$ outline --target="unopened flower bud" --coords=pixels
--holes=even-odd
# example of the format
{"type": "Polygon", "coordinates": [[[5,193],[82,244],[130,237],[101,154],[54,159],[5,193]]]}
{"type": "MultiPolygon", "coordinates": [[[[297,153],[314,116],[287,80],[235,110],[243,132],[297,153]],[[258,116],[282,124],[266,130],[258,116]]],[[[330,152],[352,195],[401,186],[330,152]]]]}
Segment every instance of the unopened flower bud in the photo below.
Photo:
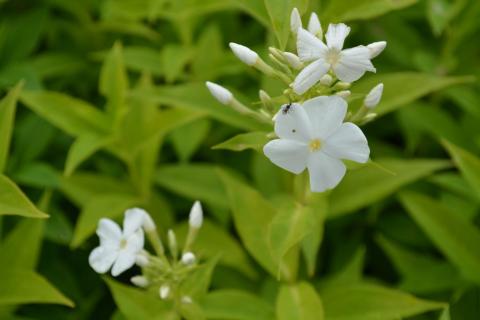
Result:
{"type": "Polygon", "coordinates": [[[233,94],[227,89],[215,83],[207,81],[206,85],[212,95],[216,100],[225,105],[228,105],[233,99],[233,94]]]}
{"type": "Polygon", "coordinates": [[[249,48],[245,46],[231,42],[229,45],[231,49],[237,58],[247,65],[252,66],[257,62],[259,58],[258,54],[249,48]]]}
{"type": "Polygon", "coordinates": [[[313,12],[310,17],[308,25],[308,31],[319,38],[322,38],[323,34],[323,32],[320,21],[316,13],[313,12]]]}
{"type": "Polygon", "coordinates": [[[351,91],[347,90],[342,90],[344,91],[340,91],[336,93],[336,95],[342,97],[340,98],[346,99],[351,95],[351,91]]]}
{"type": "Polygon", "coordinates": [[[298,70],[302,68],[303,67],[303,63],[301,61],[298,56],[290,52],[283,52],[283,56],[289,65],[294,69],[298,70]]]}
{"type": "Polygon", "coordinates": [[[148,232],[156,230],[156,225],[151,216],[145,211],[145,213],[143,221],[143,228],[148,232]]]}
{"type": "Polygon", "coordinates": [[[169,229],[167,234],[170,251],[172,255],[175,259],[177,258],[178,252],[177,242],[175,234],[173,230],[169,229]]]}
{"type": "Polygon", "coordinates": [[[266,91],[263,90],[259,90],[259,96],[260,100],[264,103],[270,103],[271,99],[271,98],[266,91]]]}
{"type": "Polygon", "coordinates": [[[187,252],[182,255],[181,262],[185,265],[191,265],[195,263],[196,259],[195,255],[191,252],[187,252]]]}
{"type": "Polygon", "coordinates": [[[184,304],[191,304],[193,302],[190,296],[182,296],[181,298],[181,302],[184,304]]]}
{"type": "Polygon", "coordinates": [[[372,59],[378,56],[385,48],[387,44],[387,42],[385,41],[381,41],[379,42],[375,42],[368,45],[367,47],[370,51],[370,58],[372,59]]]}
{"type": "Polygon", "coordinates": [[[341,90],[345,90],[350,88],[351,87],[351,83],[340,81],[341,82],[336,83],[334,87],[334,89],[341,90]]]}
{"type": "Polygon", "coordinates": [[[383,89],[384,87],[383,83],[380,83],[372,89],[371,90],[365,98],[364,100],[364,104],[367,108],[372,109],[378,105],[381,99],[383,93],[383,89]]]}
{"type": "Polygon", "coordinates": [[[199,201],[195,201],[195,202],[192,207],[189,216],[189,225],[193,228],[198,229],[202,226],[203,220],[203,212],[201,204],[199,201]]]}
{"type": "Polygon", "coordinates": [[[147,254],[143,252],[141,252],[136,255],[136,262],[135,260],[136,265],[140,266],[141,267],[145,267],[149,265],[149,259],[147,254]]]}
{"type": "Polygon", "coordinates": [[[302,23],[300,14],[297,8],[293,8],[290,18],[290,24],[291,32],[296,35],[298,31],[299,28],[302,28],[302,23]]]}
{"type": "Polygon", "coordinates": [[[161,299],[164,300],[168,298],[170,294],[170,287],[167,285],[162,285],[159,290],[159,294],[161,299]]]}
{"type": "Polygon", "coordinates": [[[130,280],[134,285],[139,287],[144,288],[148,286],[150,284],[147,278],[143,276],[135,276],[130,279],[130,280]]]}
{"type": "Polygon", "coordinates": [[[320,83],[326,86],[330,86],[333,82],[333,79],[331,75],[327,74],[326,74],[320,79],[320,83]]]}

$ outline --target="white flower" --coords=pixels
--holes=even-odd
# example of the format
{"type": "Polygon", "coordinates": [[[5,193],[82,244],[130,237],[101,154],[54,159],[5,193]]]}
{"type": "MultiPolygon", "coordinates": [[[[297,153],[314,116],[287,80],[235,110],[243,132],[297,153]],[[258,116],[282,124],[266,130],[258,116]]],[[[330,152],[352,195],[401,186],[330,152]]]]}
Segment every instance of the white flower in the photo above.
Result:
{"type": "Polygon", "coordinates": [[[216,100],[225,105],[228,105],[233,99],[233,94],[227,89],[215,83],[207,81],[206,85],[212,95],[216,100]]]}
{"type": "Polygon", "coordinates": [[[371,44],[370,43],[367,47],[370,51],[370,58],[372,59],[378,56],[385,48],[387,44],[387,42],[385,41],[381,41],[379,42],[375,42],[371,44]]]}
{"type": "Polygon", "coordinates": [[[125,215],[127,216],[131,216],[133,220],[141,221],[141,225],[144,229],[146,231],[151,231],[156,229],[156,225],[151,217],[148,213],[148,212],[143,209],[139,208],[132,208],[125,211],[125,215]]]}
{"type": "Polygon", "coordinates": [[[303,94],[314,85],[331,69],[336,76],[342,81],[348,82],[352,82],[357,80],[367,71],[375,72],[376,70],[370,60],[371,52],[366,46],[359,46],[343,50],[344,41],[351,29],[344,24],[330,24],[325,36],[327,45],[319,39],[304,29],[299,29],[297,36],[297,49],[300,60],[311,63],[300,72],[293,83],[293,89],[298,94],[303,94]]]}
{"type": "Polygon", "coordinates": [[[135,276],[130,279],[130,280],[133,284],[139,287],[143,288],[147,287],[150,283],[149,283],[148,279],[143,276],[135,276]]]}
{"type": "Polygon", "coordinates": [[[383,83],[380,83],[371,90],[365,98],[364,100],[364,104],[367,108],[372,109],[379,104],[380,101],[383,93],[383,89],[384,87],[383,83]]]}
{"type": "Polygon", "coordinates": [[[245,46],[231,42],[229,45],[231,49],[237,58],[247,65],[252,66],[256,63],[259,58],[258,54],[249,48],[245,46]]]}
{"type": "Polygon", "coordinates": [[[133,214],[126,211],[123,226],[123,233],[118,224],[111,220],[106,218],[100,219],[96,232],[100,239],[100,245],[92,251],[89,257],[89,263],[94,270],[99,273],[105,273],[112,267],[111,274],[117,276],[134,265],[136,261],[137,254],[143,249],[144,243],[144,235],[142,227],[143,219],[137,214],[133,214]]]}
{"type": "Polygon", "coordinates": [[[316,13],[313,12],[310,17],[307,29],[312,34],[320,38],[322,37],[323,32],[320,21],[316,13]]]}
{"type": "Polygon", "coordinates": [[[162,285],[159,290],[159,294],[161,299],[164,300],[168,298],[170,294],[170,287],[167,285],[162,285]]]}
{"type": "Polygon", "coordinates": [[[303,67],[303,63],[300,60],[298,56],[290,52],[283,52],[282,54],[283,56],[291,67],[294,69],[300,69],[303,67]]]}
{"type": "Polygon", "coordinates": [[[341,159],[350,160],[364,164],[368,159],[370,153],[367,140],[360,128],[351,122],[343,123],[347,110],[347,103],[338,96],[322,96],[306,101],[302,104],[292,104],[288,110],[283,106],[276,116],[275,127],[275,132],[279,139],[273,140],[266,144],[263,150],[265,154],[273,163],[282,168],[293,173],[298,174],[308,168],[310,179],[311,191],[320,192],[336,187],[345,174],[346,168],[341,159]]]}
{"type": "Polygon", "coordinates": [[[189,216],[189,225],[193,228],[197,229],[201,227],[203,222],[203,212],[201,204],[199,201],[195,201],[195,202],[192,207],[189,216]]]}
{"type": "Polygon", "coordinates": [[[293,8],[290,18],[290,27],[291,31],[293,34],[297,34],[298,29],[302,28],[302,24],[301,17],[297,8],[293,8]]]}
{"type": "Polygon", "coordinates": [[[194,254],[191,252],[187,252],[182,255],[181,262],[185,265],[190,265],[194,263],[195,263],[196,258],[194,254]]]}

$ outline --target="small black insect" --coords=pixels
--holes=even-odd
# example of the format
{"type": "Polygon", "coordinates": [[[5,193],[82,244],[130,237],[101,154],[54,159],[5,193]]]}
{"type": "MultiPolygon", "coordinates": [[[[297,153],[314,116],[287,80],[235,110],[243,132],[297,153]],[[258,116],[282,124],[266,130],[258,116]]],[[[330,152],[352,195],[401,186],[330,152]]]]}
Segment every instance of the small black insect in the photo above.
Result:
{"type": "Polygon", "coordinates": [[[292,104],[293,103],[289,103],[283,107],[282,112],[285,115],[291,110],[292,104]]]}

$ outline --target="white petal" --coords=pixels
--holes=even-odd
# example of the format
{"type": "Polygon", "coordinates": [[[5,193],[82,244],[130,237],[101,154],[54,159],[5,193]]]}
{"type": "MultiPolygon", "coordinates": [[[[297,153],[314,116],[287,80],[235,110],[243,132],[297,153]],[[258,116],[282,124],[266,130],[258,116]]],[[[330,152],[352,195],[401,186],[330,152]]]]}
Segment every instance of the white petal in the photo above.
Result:
{"type": "Polygon", "coordinates": [[[302,23],[300,14],[297,8],[293,8],[293,9],[290,16],[290,25],[291,31],[294,35],[295,34],[298,32],[299,28],[302,28],[302,23]]]}
{"type": "Polygon", "coordinates": [[[117,257],[117,252],[115,249],[104,246],[99,246],[92,251],[89,256],[89,263],[92,268],[98,273],[104,273],[108,271],[111,267],[117,257]]]}
{"type": "Polygon", "coordinates": [[[302,28],[298,30],[297,39],[297,52],[300,59],[305,62],[309,62],[320,58],[324,56],[324,55],[328,49],[326,45],[322,41],[306,30],[302,28]]]}
{"type": "Polygon", "coordinates": [[[348,82],[352,82],[358,80],[366,71],[377,72],[370,60],[370,53],[369,49],[364,46],[358,46],[353,48],[344,50],[340,53],[340,58],[333,68],[334,72],[341,81],[348,82]]]}
{"type": "Polygon", "coordinates": [[[144,221],[144,217],[146,213],[143,209],[137,208],[132,208],[125,211],[125,215],[123,223],[123,233],[124,237],[128,237],[142,227],[144,221]]]}
{"type": "Polygon", "coordinates": [[[328,72],[330,66],[322,57],[312,63],[306,67],[298,74],[293,83],[293,88],[296,93],[300,95],[304,93],[310,89],[314,85],[328,72]]]}
{"type": "Polygon", "coordinates": [[[359,127],[352,123],[343,123],[337,131],[328,137],[322,150],[322,151],[335,158],[350,160],[361,163],[366,163],[368,160],[370,152],[367,139],[359,127]]]}
{"type": "Polygon", "coordinates": [[[133,233],[126,238],[127,243],[125,249],[123,250],[126,250],[130,252],[134,255],[138,254],[143,248],[144,246],[144,233],[142,229],[137,229],[137,231],[133,233]]]}
{"type": "Polygon", "coordinates": [[[322,29],[320,21],[316,13],[314,12],[312,12],[312,13],[309,20],[308,27],[308,31],[314,35],[321,38],[322,34],[322,29]]]}
{"type": "Polygon", "coordinates": [[[111,220],[112,219],[103,218],[99,220],[96,232],[100,239],[100,245],[105,246],[118,246],[122,235],[122,232],[118,224],[111,220]]]}
{"type": "Polygon", "coordinates": [[[304,109],[301,105],[296,103],[291,103],[293,104],[283,105],[279,111],[274,117],[275,125],[274,127],[276,135],[280,138],[293,140],[302,142],[306,142],[310,140],[311,136],[311,126],[310,121],[307,114],[304,109]]]}
{"type": "Polygon", "coordinates": [[[341,97],[335,96],[321,96],[306,101],[302,104],[310,120],[314,137],[322,140],[327,139],[329,135],[335,133],[343,122],[347,111],[347,103],[341,97]]]}
{"type": "Polygon", "coordinates": [[[346,171],[346,168],[342,161],[331,157],[322,151],[311,153],[307,165],[309,173],[311,190],[314,192],[322,192],[337,186],[344,176],[346,171]]]}
{"type": "Polygon", "coordinates": [[[338,24],[330,24],[328,28],[327,32],[325,36],[328,48],[335,48],[338,50],[342,50],[344,43],[344,42],[346,38],[350,32],[350,27],[342,23],[338,24]]]}
{"type": "Polygon", "coordinates": [[[386,41],[382,41],[378,42],[375,42],[368,45],[367,48],[369,49],[370,53],[370,58],[372,59],[376,57],[381,53],[382,53],[385,48],[387,44],[386,41]]]}
{"type": "Polygon", "coordinates": [[[290,172],[297,174],[301,173],[305,168],[308,155],[309,152],[307,144],[296,141],[283,139],[277,139],[269,142],[265,145],[263,149],[264,153],[273,163],[282,168],[290,172]]]}
{"type": "Polygon", "coordinates": [[[111,272],[112,276],[117,276],[133,266],[135,264],[136,256],[134,255],[130,252],[126,250],[120,250],[118,254],[117,258],[114,264],[111,272]]]}

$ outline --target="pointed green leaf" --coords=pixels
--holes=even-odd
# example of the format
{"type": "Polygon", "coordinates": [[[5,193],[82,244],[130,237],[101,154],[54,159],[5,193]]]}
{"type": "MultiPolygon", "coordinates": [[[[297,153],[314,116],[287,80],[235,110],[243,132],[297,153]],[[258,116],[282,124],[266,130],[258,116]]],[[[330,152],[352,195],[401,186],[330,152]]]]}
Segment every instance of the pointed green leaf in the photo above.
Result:
{"type": "Polygon", "coordinates": [[[327,21],[336,23],[361,19],[368,19],[385,14],[391,11],[401,9],[414,4],[419,0],[394,0],[396,1],[388,0],[336,0],[334,1],[330,1],[324,10],[323,16],[327,21]]]}
{"type": "Polygon", "coordinates": [[[400,195],[400,199],[403,205],[411,216],[436,245],[441,252],[458,268],[465,277],[480,284],[480,252],[477,247],[480,242],[480,230],[453,211],[436,200],[427,196],[410,192],[405,192],[400,195]]]}
{"type": "Polygon", "coordinates": [[[355,170],[348,172],[345,178],[337,188],[332,191],[330,198],[330,209],[329,218],[349,213],[376,202],[392,194],[402,187],[431,174],[435,171],[450,167],[450,163],[442,160],[425,160],[421,159],[413,160],[387,159],[382,159],[355,170]]]}
{"type": "Polygon", "coordinates": [[[103,135],[89,134],[85,134],[78,137],[72,145],[68,153],[66,162],[65,167],[65,175],[67,176],[71,175],[78,166],[84,161],[110,142],[113,139],[103,135]]]}
{"type": "Polygon", "coordinates": [[[6,97],[3,98],[0,102],[0,173],[4,172],[6,165],[9,152],[11,136],[13,127],[17,100],[21,89],[23,85],[23,82],[21,82],[10,90],[6,97]]]}
{"type": "Polygon", "coordinates": [[[257,151],[262,150],[264,145],[270,140],[267,136],[268,132],[251,132],[249,133],[239,134],[223,142],[212,147],[212,149],[220,149],[236,151],[242,151],[248,149],[253,149],[257,151]]]}
{"type": "Polygon", "coordinates": [[[207,119],[199,119],[199,120],[189,123],[178,128],[171,132],[171,138],[176,152],[181,161],[184,162],[188,161],[197,150],[200,146],[207,136],[211,127],[211,122],[207,119]]]}
{"type": "Polygon", "coordinates": [[[299,319],[306,320],[325,320],[322,302],[319,295],[311,285],[305,282],[293,285],[283,285],[278,295],[276,303],[276,312],[278,320],[295,320],[299,319]]]}
{"type": "Polygon", "coordinates": [[[181,284],[180,289],[181,294],[187,296],[191,297],[196,300],[204,296],[207,292],[210,285],[211,280],[214,269],[217,264],[219,260],[219,254],[215,257],[210,259],[206,262],[200,265],[187,277],[185,281],[181,284]]]}
{"type": "Polygon", "coordinates": [[[27,217],[38,218],[47,218],[48,216],[46,213],[42,212],[38,209],[35,206],[13,182],[8,178],[6,176],[0,175],[0,215],[18,215],[27,217]]]}
{"type": "Polygon", "coordinates": [[[343,286],[350,285],[356,283],[360,283],[362,279],[363,272],[365,259],[365,254],[366,250],[363,246],[358,249],[350,260],[341,270],[321,280],[320,285],[321,291],[326,290],[339,286],[343,286]]]}

